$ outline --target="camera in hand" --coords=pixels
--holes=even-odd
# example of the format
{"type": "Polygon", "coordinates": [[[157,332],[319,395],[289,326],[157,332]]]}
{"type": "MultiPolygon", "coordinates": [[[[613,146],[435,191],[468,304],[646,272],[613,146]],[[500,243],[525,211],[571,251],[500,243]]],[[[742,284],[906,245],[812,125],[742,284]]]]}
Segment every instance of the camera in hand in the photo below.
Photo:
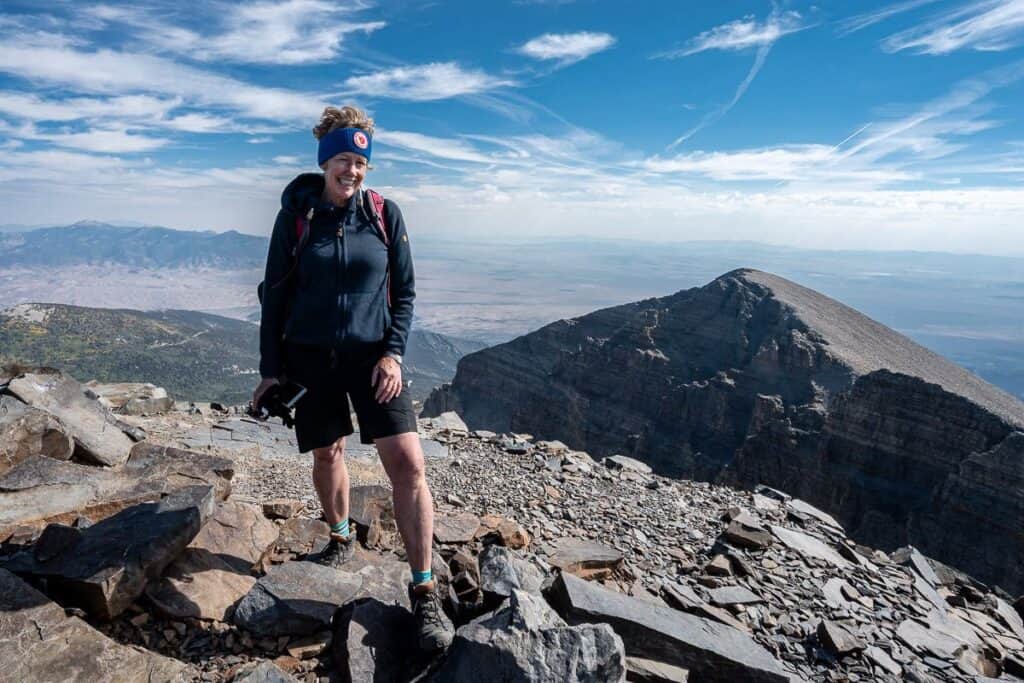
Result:
{"type": "Polygon", "coordinates": [[[250,404],[248,414],[260,420],[264,420],[274,417],[280,418],[285,426],[291,429],[294,425],[294,420],[292,412],[295,405],[306,392],[306,388],[294,382],[272,385],[261,396],[258,404],[254,406],[250,404]]]}

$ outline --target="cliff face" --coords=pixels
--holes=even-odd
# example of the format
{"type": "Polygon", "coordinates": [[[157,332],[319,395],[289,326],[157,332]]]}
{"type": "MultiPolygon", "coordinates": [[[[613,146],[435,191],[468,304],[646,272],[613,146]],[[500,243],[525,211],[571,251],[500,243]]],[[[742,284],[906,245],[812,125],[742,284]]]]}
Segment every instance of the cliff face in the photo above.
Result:
{"type": "Polygon", "coordinates": [[[890,329],[825,296],[766,273],[744,270],[728,273],[705,286],[561,321],[509,342],[463,358],[453,383],[434,392],[423,413],[457,409],[471,428],[531,433],[600,455],[620,453],[646,461],[662,473],[750,486],[760,482],[790,492],[835,514],[860,542],[889,549],[910,542],[941,560],[1012,590],[1024,590],[1024,404],[890,329]]]}

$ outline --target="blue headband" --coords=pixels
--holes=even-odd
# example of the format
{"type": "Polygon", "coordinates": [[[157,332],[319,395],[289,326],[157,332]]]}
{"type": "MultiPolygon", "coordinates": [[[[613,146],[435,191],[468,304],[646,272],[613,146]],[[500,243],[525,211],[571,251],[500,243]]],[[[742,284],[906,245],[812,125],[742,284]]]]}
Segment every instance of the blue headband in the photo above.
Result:
{"type": "Polygon", "coordinates": [[[334,130],[320,138],[318,150],[318,165],[322,166],[327,160],[340,153],[347,152],[355,153],[363,156],[369,161],[371,155],[372,141],[371,135],[365,131],[357,128],[345,128],[334,130]]]}

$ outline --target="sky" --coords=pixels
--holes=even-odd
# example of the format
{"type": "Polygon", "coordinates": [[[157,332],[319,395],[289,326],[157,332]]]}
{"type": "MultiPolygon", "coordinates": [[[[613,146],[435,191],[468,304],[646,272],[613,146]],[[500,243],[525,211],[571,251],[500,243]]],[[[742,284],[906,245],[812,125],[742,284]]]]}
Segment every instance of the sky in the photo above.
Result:
{"type": "Polygon", "coordinates": [[[285,184],[300,172],[316,172],[316,142],[310,132],[325,105],[355,104],[368,110],[378,123],[368,184],[399,203],[412,235],[477,241],[576,236],[654,241],[745,240],[814,248],[903,249],[1024,255],[1024,0],[956,0],[719,2],[559,0],[284,2],[6,2],[0,11],[0,224],[65,224],[84,219],[269,234],[285,184]]]}

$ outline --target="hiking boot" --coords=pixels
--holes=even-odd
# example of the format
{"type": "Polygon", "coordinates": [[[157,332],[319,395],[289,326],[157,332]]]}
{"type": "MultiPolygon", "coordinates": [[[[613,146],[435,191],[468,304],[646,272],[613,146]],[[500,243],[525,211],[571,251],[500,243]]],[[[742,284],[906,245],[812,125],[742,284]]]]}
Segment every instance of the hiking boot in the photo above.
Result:
{"type": "Polygon", "coordinates": [[[454,627],[444,611],[442,606],[440,597],[435,589],[435,582],[433,580],[420,584],[410,586],[409,590],[413,613],[416,622],[418,645],[422,652],[432,652],[446,648],[451,644],[454,634],[454,627]]]}
{"type": "Polygon", "coordinates": [[[353,533],[347,537],[331,533],[329,542],[322,552],[317,555],[314,561],[318,564],[334,568],[339,568],[352,558],[354,551],[353,533]]]}

